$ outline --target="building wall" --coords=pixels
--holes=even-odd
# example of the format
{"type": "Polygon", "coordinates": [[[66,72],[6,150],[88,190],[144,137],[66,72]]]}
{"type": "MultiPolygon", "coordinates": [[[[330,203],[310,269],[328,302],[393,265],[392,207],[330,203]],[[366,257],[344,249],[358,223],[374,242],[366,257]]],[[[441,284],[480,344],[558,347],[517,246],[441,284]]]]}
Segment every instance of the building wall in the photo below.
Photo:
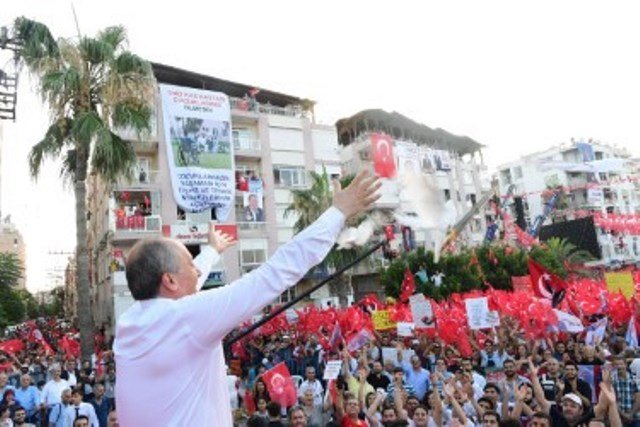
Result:
{"type": "MultiPolygon", "coordinates": [[[[480,199],[482,195],[490,190],[489,181],[486,168],[482,163],[478,156],[472,155],[460,156],[450,151],[451,161],[449,171],[436,171],[430,174],[433,182],[442,193],[444,199],[445,190],[450,196],[459,219],[471,208],[470,196],[474,194],[476,201],[480,199]]],[[[365,169],[373,173],[373,160],[370,155],[371,150],[370,133],[364,132],[350,144],[341,148],[339,155],[344,173],[353,174],[365,169]]],[[[400,195],[401,185],[396,178],[382,180],[381,197],[377,203],[377,207],[392,209],[401,208],[408,211],[412,209],[410,201],[401,199],[400,195]]],[[[458,245],[474,246],[482,242],[486,225],[486,220],[480,211],[464,229],[457,241],[458,245]]],[[[427,230],[414,230],[416,245],[423,245],[428,249],[434,249],[436,242],[433,233],[427,230]]],[[[396,147],[398,141],[393,140],[396,147]]]]}
{"type": "Polygon", "coordinates": [[[2,218],[0,226],[0,252],[7,252],[16,254],[19,260],[23,270],[22,272],[22,276],[17,283],[17,288],[22,289],[26,289],[26,246],[23,238],[21,234],[14,224],[7,218],[2,218]]]}
{"type": "MultiPolygon", "coordinates": [[[[309,118],[279,115],[277,109],[266,112],[245,111],[232,108],[232,127],[238,134],[234,154],[236,170],[253,170],[263,181],[265,223],[246,223],[243,218],[242,193],[236,192],[236,208],[227,222],[238,224],[240,242],[226,251],[220,264],[212,270],[224,270],[226,284],[259,265],[293,236],[293,214],[284,219],[284,211],[291,202],[291,188],[305,188],[308,182],[308,172],[321,170],[323,165],[332,173],[340,173],[335,127],[312,124],[309,118]],[[298,170],[301,181],[292,186],[277,180],[274,171],[278,168],[298,170]]],[[[115,211],[119,208],[113,197],[126,191],[133,195],[140,191],[156,192],[158,201],[153,214],[159,215],[163,226],[185,223],[206,223],[208,213],[187,215],[184,221],[179,219],[177,206],[174,199],[169,174],[160,103],[158,98],[156,102],[157,127],[149,137],[143,153],[138,150],[138,157],[145,157],[155,170],[153,182],[142,186],[136,182],[122,182],[112,188],[96,178],[91,184],[88,198],[91,210],[89,246],[92,250],[95,272],[92,276],[95,320],[97,324],[107,323],[113,326],[116,319],[132,302],[122,270],[117,271],[121,262],[114,260],[114,252],[125,258],[134,243],[143,237],[160,236],[161,232],[118,230],[115,224],[115,211]]],[[[282,297],[286,301],[295,295],[295,290],[282,297]]]]}
{"type": "MultiPolygon", "coordinates": [[[[509,185],[514,185],[514,195],[523,197],[527,224],[531,224],[537,216],[543,213],[545,207],[542,194],[547,188],[560,186],[568,190],[565,194],[566,210],[558,209],[545,220],[544,224],[549,224],[554,220],[573,219],[573,212],[580,210],[587,210],[604,213],[640,213],[640,190],[637,183],[628,182],[629,178],[638,178],[633,161],[597,176],[590,173],[568,171],[561,165],[581,165],[585,163],[576,145],[586,141],[574,141],[555,146],[543,151],[529,154],[515,161],[499,166],[497,175],[500,185],[501,193],[505,194],[509,185]],[[588,200],[587,187],[593,185],[601,189],[611,196],[600,201],[588,200]]],[[[624,149],[594,141],[590,141],[596,160],[609,159],[624,159],[631,160],[630,154],[624,149]]],[[[610,258],[616,253],[612,243],[605,234],[598,230],[598,238],[605,258],[610,258]]],[[[509,204],[509,208],[514,215],[513,206],[509,204]]]]}

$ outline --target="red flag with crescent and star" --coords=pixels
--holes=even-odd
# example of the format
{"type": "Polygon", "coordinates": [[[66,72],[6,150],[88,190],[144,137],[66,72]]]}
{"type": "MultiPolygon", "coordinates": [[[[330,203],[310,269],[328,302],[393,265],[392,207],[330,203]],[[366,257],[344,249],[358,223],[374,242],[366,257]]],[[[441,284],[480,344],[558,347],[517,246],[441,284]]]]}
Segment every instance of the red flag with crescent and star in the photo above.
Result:
{"type": "Polygon", "coordinates": [[[263,374],[262,377],[267,387],[271,400],[278,403],[282,406],[286,407],[290,407],[296,404],[297,400],[297,396],[295,386],[292,378],[284,362],[281,362],[263,374]]]}
{"type": "Polygon", "coordinates": [[[529,259],[529,268],[533,290],[535,295],[541,298],[552,300],[554,295],[566,289],[566,284],[563,279],[551,273],[544,267],[531,259],[529,259]]]}
{"type": "Polygon", "coordinates": [[[396,168],[395,157],[393,151],[393,141],[389,135],[375,133],[370,136],[372,156],[374,164],[374,169],[377,175],[381,177],[391,178],[396,175],[396,168]]]}

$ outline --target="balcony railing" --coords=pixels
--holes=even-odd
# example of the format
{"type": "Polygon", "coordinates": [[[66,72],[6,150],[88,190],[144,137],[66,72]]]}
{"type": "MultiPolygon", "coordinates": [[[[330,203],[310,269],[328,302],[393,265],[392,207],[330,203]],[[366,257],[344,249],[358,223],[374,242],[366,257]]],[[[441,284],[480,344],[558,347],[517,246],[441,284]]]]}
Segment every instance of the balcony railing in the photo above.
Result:
{"type": "Polygon", "coordinates": [[[261,147],[260,141],[256,139],[248,139],[244,138],[240,139],[234,140],[234,150],[241,151],[260,151],[261,147]]]}
{"type": "Polygon", "coordinates": [[[263,114],[278,115],[301,118],[306,116],[306,114],[302,107],[298,105],[291,105],[284,107],[276,106],[269,104],[261,104],[254,100],[250,99],[238,98],[230,97],[230,105],[233,110],[242,111],[261,113],[263,114]]]}
{"type": "Polygon", "coordinates": [[[134,215],[127,217],[122,217],[116,218],[115,224],[116,228],[116,231],[135,232],[158,232],[162,231],[162,219],[160,215],[150,215],[146,216],[138,215],[134,215]]]}
{"type": "Polygon", "coordinates": [[[151,185],[159,183],[159,171],[155,170],[150,170],[148,171],[139,171],[132,177],[130,179],[124,178],[119,179],[116,186],[120,188],[125,187],[142,187],[151,185]]]}
{"type": "Polygon", "coordinates": [[[265,222],[236,222],[239,231],[252,231],[265,232],[267,228],[266,225],[268,224],[265,222]]]}

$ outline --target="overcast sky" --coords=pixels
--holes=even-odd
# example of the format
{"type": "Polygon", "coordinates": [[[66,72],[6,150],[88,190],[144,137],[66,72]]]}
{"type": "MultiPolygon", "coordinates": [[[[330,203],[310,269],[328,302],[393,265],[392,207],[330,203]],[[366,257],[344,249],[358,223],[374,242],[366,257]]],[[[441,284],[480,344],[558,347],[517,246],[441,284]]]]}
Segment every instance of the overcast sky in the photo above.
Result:
{"type": "MultiPolygon", "coordinates": [[[[155,2],[79,0],[74,2],[81,34],[91,35],[107,25],[122,24],[128,29],[131,49],[150,60],[318,101],[316,113],[320,122],[329,123],[364,109],[377,108],[399,112],[427,125],[466,135],[487,146],[484,157],[490,167],[576,137],[592,138],[629,148],[636,156],[640,151],[640,74],[638,13],[634,1],[601,2],[587,1],[463,1],[429,2],[347,1],[205,1],[155,2]]],[[[10,213],[28,241],[28,287],[43,287],[61,260],[48,251],[72,251],[75,242],[73,202],[70,190],[64,190],[58,179],[55,165],[46,168],[37,184],[29,181],[26,163],[27,150],[42,135],[48,118],[26,79],[22,80],[17,123],[3,123],[4,141],[2,163],[2,213],[10,213]]],[[[21,14],[48,24],[55,36],[74,37],[77,33],[70,1],[3,1],[0,24],[6,24],[21,14]]]]}

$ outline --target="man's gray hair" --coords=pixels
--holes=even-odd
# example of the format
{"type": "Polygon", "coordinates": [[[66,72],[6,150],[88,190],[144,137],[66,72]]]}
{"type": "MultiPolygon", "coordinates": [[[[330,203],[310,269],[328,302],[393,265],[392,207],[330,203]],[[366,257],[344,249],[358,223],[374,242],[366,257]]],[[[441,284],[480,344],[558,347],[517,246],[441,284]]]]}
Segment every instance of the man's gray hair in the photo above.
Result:
{"type": "Polygon", "coordinates": [[[180,266],[179,255],[176,242],[166,238],[144,239],[133,246],[126,263],[126,276],[130,292],[135,300],[147,300],[156,297],[159,291],[163,274],[168,273],[178,273],[180,266]]]}

